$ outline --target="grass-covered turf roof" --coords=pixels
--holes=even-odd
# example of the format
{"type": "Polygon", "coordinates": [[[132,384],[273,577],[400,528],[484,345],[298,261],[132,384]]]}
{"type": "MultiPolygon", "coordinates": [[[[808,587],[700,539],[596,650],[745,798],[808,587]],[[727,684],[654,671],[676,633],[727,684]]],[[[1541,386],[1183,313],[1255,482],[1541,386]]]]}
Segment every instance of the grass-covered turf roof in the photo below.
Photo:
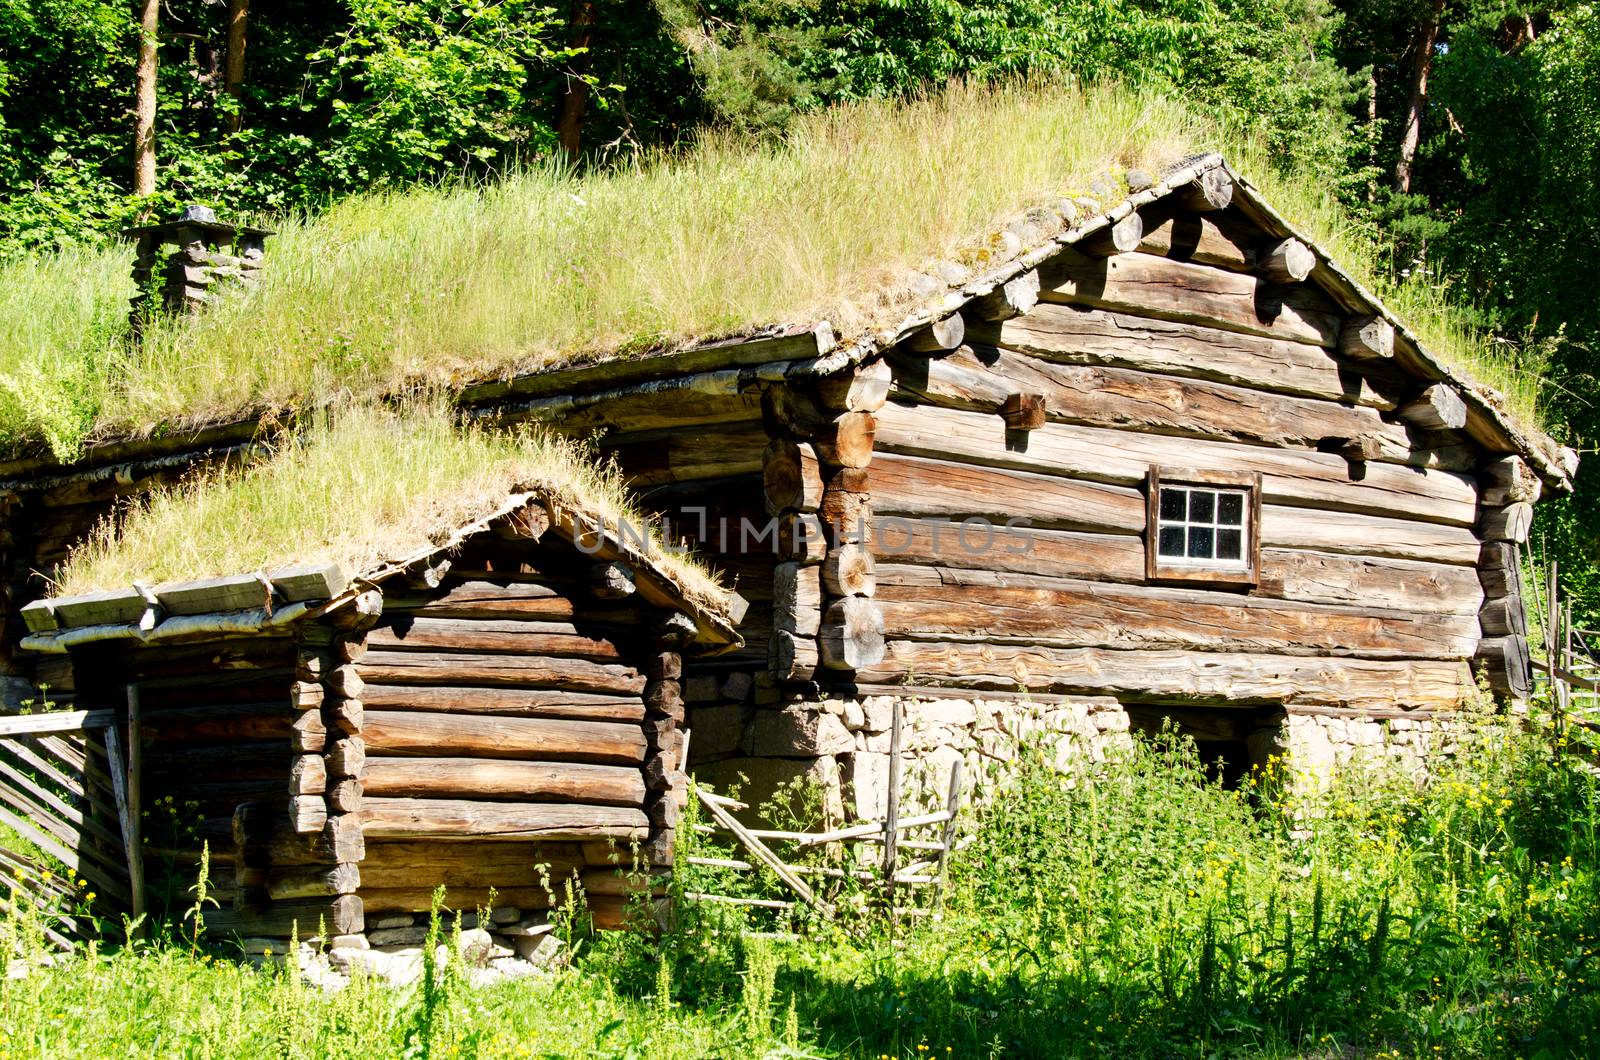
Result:
{"type": "MultiPolygon", "coordinates": [[[[456,529],[498,511],[511,493],[538,492],[613,529],[622,524],[643,531],[652,525],[633,505],[614,466],[598,461],[578,443],[531,430],[502,434],[457,426],[441,401],[400,408],[346,405],[318,416],[306,430],[284,437],[269,458],[246,467],[226,468],[153,493],[116,527],[109,521],[64,564],[53,596],[69,596],[97,590],[124,589],[135,581],[157,583],[271,570],[302,563],[338,563],[347,574],[360,575],[428,550],[456,529]]],[[[724,611],[730,596],[703,564],[690,555],[652,540],[649,558],[693,605],[724,611]]]]}
{"type": "Polygon", "coordinates": [[[1536,427],[1538,380],[1514,373],[1460,324],[1437,290],[1381,283],[1369,235],[1351,226],[1320,182],[1272,173],[1257,146],[1218,135],[1170,100],[1113,88],[960,88],[910,104],[867,103],[809,115],[780,142],[758,145],[712,136],[688,152],[581,177],[554,169],[530,169],[489,187],[378,193],[347,200],[314,219],[277,219],[260,285],[195,317],[169,321],[132,345],[125,334],[131,251],[124,245],[31,257],[0,266],[0,451],[72,457],[96,437],[135,435],[234,418],[267,407],[315,405],[337,395],[391,393],[418,381],[447,387],[597,356],[634,356],[778,323],[829,321],[844,340],[903,318],[913,304],[902,283],[908,272],[940,259],[982,260],[985,236],[1028,207],[1086,191],[1099,174],[1138,168],[1154,172],[1199,149],[1218,149],[1327,252],[1384,297],[1440,356],[1499,392],[1512,415],[1536,427]]]}

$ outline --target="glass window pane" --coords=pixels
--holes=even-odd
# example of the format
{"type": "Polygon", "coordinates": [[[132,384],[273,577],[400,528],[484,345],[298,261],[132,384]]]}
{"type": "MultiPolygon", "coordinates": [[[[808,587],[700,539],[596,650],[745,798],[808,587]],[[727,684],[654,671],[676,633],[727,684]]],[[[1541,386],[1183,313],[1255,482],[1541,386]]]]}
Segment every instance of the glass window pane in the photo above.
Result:
{"type": "Polygon", "coordinates": [[[1213,548],[1214,544],[1213,538],[1214,532],[1210,527],[1190,527],[1188,531],[1188,557],[1193,558],[1213,558],[1214,554],[1213,548]]]}
{"type": "Polygon", "coordinates": [[[1181,557],[1185,555],[1185,536],[1183,527],[1162,527],[1159,532],[1158,555],[1173,557],[1181,557]]]}
{"type": "Polygon", "coordinates": [[[1216,540],[1216,557],[1220,559],[1237,560],[1242,558],[1242,534],[1240,530],[1222,529],[1217,531],[1216,540]]]}
{"type": "Polygon", "coordinates": [[[1177,489],[1161,488],[1160,493],[1159,517],[1163,520],[1183,520],[1186,510],[1185,491],[1177,489]]]}
{"type": "Polygon", "coordinates": [[[1194,490],[1190,492],[1189,505],[1189,520],[1193,522],[1212,522],[1214,516],[1216,495],[1213,491],[1203,490],[1194,490]]]}
{"type": "Polygon", "coordinates": [[[1237,526],[1243,525],[1243,506],[1244,498],[1242,494],[1232,493],[1228,493],[1219,495],[1217,522],[1222,525],[1237,526]]]}

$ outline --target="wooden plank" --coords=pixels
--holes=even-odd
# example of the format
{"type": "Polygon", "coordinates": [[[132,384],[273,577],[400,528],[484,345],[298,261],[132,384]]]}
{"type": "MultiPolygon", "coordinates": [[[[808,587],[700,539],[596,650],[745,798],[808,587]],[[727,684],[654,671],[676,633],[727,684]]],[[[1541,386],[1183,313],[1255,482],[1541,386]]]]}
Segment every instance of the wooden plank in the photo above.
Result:
{"type": "Polygon", "coordinates": [[[114,723],[114,713],[109,710],[69,711],[0,717],[0,737],[55,733],[72,733],[109,726],[114,723]]]}
{"type": "Polygon", "coordinates": [[[128,887],[119,879],[113,877],[102,865],[97,852],[91,848],[77,849],[64,844],[34,825],[31,819],[0,806],[0,823],[9,827],[46,854],[71,871],[90,881],[100,891],[115,900],[129,901],[128,887]]]}
{"type": "Polygon", "coordinates": [[[1001,525],[1012,519],[1043,527],[1141,534],[1145,524],[1145,501],[1140,491],[1131,488],[931,458],[878,453],[869,472],[874,518],[888,531],[882,517],[946,517],[987,519],[1001,525]]]}
{"type": "Polygon", "coordinates": [[[580,634],[572,624],[482,620],[477,621],[420,616],[378,626],[367,634],[368,647],[382,649],[553,655],[598,660],[615,660],[622,657],[618,647],[610,640],[580,634]]]}
{"type": "Polygon", "coordinates": [[[269,589],[255,574],[243,574],[155,586],[153,591],[167,614],[180,616],[263,608],[271,605],[269,589]]]}
{"type": "Polygon", "coordinates": [[[818,896],[755,836],[718,803],[701,797],[702,803],[715,821],[736,836],[748,851],[768,868],[808,904],[815,908],[825,919],[832,920],[835,914],[832,906],[818,896]]]}
{"type": "MultiPolygon", "coordinates": [[[[31,806],[18,802],[13,804],[20,812],[41,817],[53,817],[71,826],[73,831],[90,833],[113,847],[121,846],[121,838],[95,819],[23,773],[0,761],[0,776],[9,781],[17,794],[37,804],[31,806]]],[[[4,785],[0,785],[0,797],[9,796],[4,785]]],[[[75,786],[70,786],[67,791],[80,790],[75,786]]]]}
{"type": "Polygon", "coordinates": [[[357,667],[366,684],[447,685],[457,686],[492,685],[513,687],[566,689],[617,694],[642,693],[646,679],[631,667],[584,660],[510,656],[481,656],[385,650],[368,652],[357,667]]]}
{"type": "Polygon", "coordinates": [[[1252,652],[1393,658],[1468,658],[1479,641],[1476,615],[1445,616],[1295,603],[1239,596],[1235,593],[1148,586],[1125,586],[1024,575],[996,575],[996,584],[883,585],[877,596],[888,636],[928,639],[941,634],[982,643],[1019,640],[1058,647],[1169,648],[1213,652],[1252,652]]]}
{"type": "Polygon", "coordinates": [[[368,756],[460,756],[494,758],[541,758],[631,764],[642,763],[647,749],[643,730],[638,725],[549,719],[454,715],[368,710],[362,734],[368,756]]]}
{"type": "MultiPolygon", "coordinates": [[[[442,909],[470,912],[488,908],[512,908],[534,911],[547,909],[565,898],[558,886],[554,893],[536,882],[519,885],[497,882],[481,886],[447,886],[442,909]]],[[[368,915],[411,912],[425,914],[431,909],[434,887],[430,886],[403,888],[375,888],[364,884],[360,892],[368,915]]]]}
{"type": "Polygon", "coordinates": [[[1475,687],[1466,661],[1334,659],[1321,657],[1237,653],[986,645],[893,640],[881,667],[855,674],[858,682],[889,684],[915,673],[919,684],[943,684],[954,688],[1138,696],[1150,702],[1251,705],[1297,705],[1454,710],[1463,704],[1475,687]]]}
{"type": "Polygon", "coordinates": [[[1451,472],[1371,464],[1355,482],[1349,462],[1337,454],[1284,450],[1204,439],[1187,439],[1053,423],[1027,434],[1025,443],[1015,448],[993,417],[978,413],[889,403],[878,413],[877,448],[884,452],[965,460],[989,466],[1129,486],[1147,481],[1150,465],[1261,473],[1264,502],[1386,515],[1405,514],[1423,520],[1471,527],[1477,518],[1477,491],[1473,478],[1451,472]]]}
{"type": "Polygon", "coordinates": [[[371,758],[367,760],[362,780],[364,796],[517,799],[528,801],[575,801],[614,805],[643,805],[646,785],[638,768],[589,764],[508,761],[486,758],[371,758]]]}
{"type": "Polygon", "coordinates": [[[980,351],[964,347],[942,358],[897,358],[895,382],[898,391],[923,402],[949,408],[996,413],[1011,395],[1020,390],[1043,395],[1050,421],[1191,437],[1205,437],[1290,448],[1311,448],[1361,436],[1373,437],[1377,445],[1376,460],[1461,471],[1472,470],[1479,456],[1476,447],[1416,431],[1417,443],[1402,425],[1386,423],[1372,407],[1249,389],[1237,385],[1100,365],[1058,364],[996,347],[980,351]]]}
{"type": "Polygon", "coordinates": [[[365,835],[374,838],[475,838],[588,840],[593,839],[642,840],[648,838],[649,820],[638,808],[564,803],[506,803],[453,799],[411,799],[371,798],[364,800],[360,818],[365,835]]]}
{"type": "Polygon", "coordinates": [[[363,690],[363,701],[368,709],[396,709],[412,711],[559,718],[604,721],[643,721],[644,702],[637,696],[572,691],[434,686],[378,685],[370,684],[363,690]]]}
{"type": "Polygon", "coordinates": [[[430,888],[441,884],[451,887],[481,887],[539,882],[546,874],[554,883],[584,870],[585,860],[578,845],[547,842],[396,840],[374,840],[369,843],[361,867],[364,886],[377,889],[430,888]]]}
{"type": "Polygon", "coordinates": [[[207,744],[227,741],[287,738],[303,712],[294,708],[286,697],[279,701],[206,705],[145,712],[141,731],[144,741],[158,746],[207,744]]]}
{"type": "MultiPolygon", "coordinates": [[[[1035,527],[1008,528],[922,519],[889,523],[877,518],[869,541],[881,583],[925,584],[987,577],[988,572],[1045,575],[1127,584],[1146,582],[1145,545],[1141,537],[1051,530],[1035,527]]],[[[1483,591],[1476,572],[1469,568],[1428,562],[1268,547],[1262,550],[1260,583],[1254,595],[1310,603],[1359,604],[1382,609],[1414,610],[1453,615],[1475,613],[1482,604],[1483,591]]]]}
{"type": "MultiPolygon", "coordinates": [[[[145,912],[142,824],[141,807],[137,801],[138,791],[131,783],[131,760],[121,749],[118,727],[114,722],[103,730],[107,765],[122,831],[129,883],[128,888],[131,913],[136,919],[145,912]]],[[[130,712],[130,725],[137,726],[137,685],[129,684],[128,689],[130,712]]]]}
{"type": "Polygon", "coordinates": [[[1261,278],[1140,253],[1120,254],[1104,259],[1089,258],[1066,249],[1061,254],[1041,265],[1041,301],[1069,303],[1138,314],[1328,347],[1337,345],[1342,318],[1337,306],[1320,291],[1303,284],[1283,288],[1261,278]]]}
{"type": "Polygon", "coordinates": [[[1322,348],[1195,325],[1062,305],[1041,304],[1027,314],[987,328],[968,328],[967,343],[978,351],[986,343],[1066,364],[1098,364],[1156,373],[1213,380],[1245,387],[1393,410],[1408,397],[1412,382],[1395,369],[1367,364],[1358,367],[1339,361],[1322,348]]]}

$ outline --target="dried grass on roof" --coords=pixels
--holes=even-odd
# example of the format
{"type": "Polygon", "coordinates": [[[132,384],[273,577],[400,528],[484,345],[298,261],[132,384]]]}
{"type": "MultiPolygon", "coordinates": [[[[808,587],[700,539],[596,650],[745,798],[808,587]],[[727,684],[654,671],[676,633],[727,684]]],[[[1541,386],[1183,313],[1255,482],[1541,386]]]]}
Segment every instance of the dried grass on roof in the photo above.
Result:
{"type": "MultiPolygon", "coordinates": [[[[496,511],[512,492],[535,488],[615,528],[621,520],[638,529],[650,525],[633,506],[613,465],[598,463],[580,444],[532,430],[508,434],[456,427],[441,402],[398,410],[357,405],[338,408],[298,436],[286,439],[269,459],[244,469],[223,470],[179,486],[155,492],[116,529],[107,523],[70,558],[60,576],[58,596],[123,587],[136,580],[154,583],[272,569],[299,562],[339,562],[349,574],[369,573],[389,562],[412,557],[452,531],[496,511]]],[[[693,602],[715,608],[725,603],[728,594],[693,556],[654,548],[653,559],[693,602]]]]}

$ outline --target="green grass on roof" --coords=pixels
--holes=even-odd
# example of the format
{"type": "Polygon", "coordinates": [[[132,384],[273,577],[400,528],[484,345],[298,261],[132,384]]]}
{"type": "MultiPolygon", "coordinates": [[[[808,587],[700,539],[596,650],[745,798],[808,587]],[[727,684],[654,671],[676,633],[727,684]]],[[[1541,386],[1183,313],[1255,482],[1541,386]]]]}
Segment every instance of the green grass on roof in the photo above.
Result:
{"type": "MultiPolygon", "coordinates": [[[[830,320],[845,337],[902,317],[908,307],[878,296],[911,270],[959,253],[1016,212],[1084,189],[1098,172],[1138,167],[1155,172],[1189,152],[1214,148],[1263,186],[1282,212],[1322,241],[1353,271],[1371,281],[1371,239],[1348,228],[1320,185],[1276,178],[1254,146],[1220,137],[1171,100],[1119,88],[959,87],[921,102],[859,104],[809,115],[780,143],[759,146],[713,136],[691,151],[619,171],[576,177],[554,169],[531,169],[488,188],[407,191],[356,197],[311,220],[278,220],[258,289],[153,331],[135,349],[124,345],[131,250],[125,246],[26,259],[0,267],[0,447],[73,454],[88,437],[148,432],[238,415],[263,405],[306,404],[342,394],[371,395],[417,381],[448,385],[592,355],[629,352],[729,334],[769,323],[830,320]]],[[[1453,334],[1444,314],[1439,351],[1492,385],[1508,387],[1511,406],[1531,420],[1533,389],[1526,380],[1500,375],[1465,336],[1453,334]]]]}
{"type": "MultiPolygon", "coordinates": [[[[59,576],[58,596],[124,587],[137,579],[152,583],[267,570],[299,562],[337,562],[352,575],[376,570],[387,562],[413,557],[449,532],[493,512],[517,489],[540,488],[570,507],[617,526],[620,520],[640,530],[650,525],[633,506],[613,465],[600,463],[578,443],[531,430],[500,434],[455,426],[442,402],[394,410],[356,404],[317,417],[311,428],[285,440],[270,458],[246,468],[226,469],[179,486],[155,491],[114,530],[109,522],[69,558],[59,576]]],[[[726,593],[702,564],[687,554],[655,548],[655,559],[692,601],[715,607],[726,602],[726,593]]]]}

